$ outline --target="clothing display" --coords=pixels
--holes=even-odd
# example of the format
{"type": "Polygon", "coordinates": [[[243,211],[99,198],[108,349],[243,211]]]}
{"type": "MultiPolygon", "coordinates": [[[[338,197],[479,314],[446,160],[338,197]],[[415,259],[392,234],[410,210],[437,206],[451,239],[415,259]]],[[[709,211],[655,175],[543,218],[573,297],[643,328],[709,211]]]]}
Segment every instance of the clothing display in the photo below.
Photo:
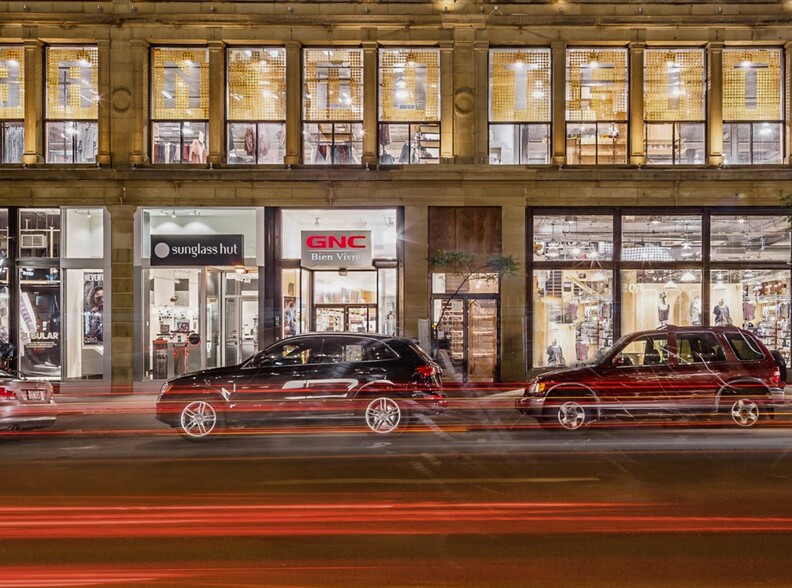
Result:
{"type": "Polygon", "coordinates": [[[566,364],[563,354],[562,348],[556,344],[547,347],[548,364],[550,366],[565,366],[566,364]]]}
{"type": "Polygon", "coordinates": [[[754,302],[746,301],[743,304],[743,319],[746,321],[753,321],[755,318],[756,305],[754,302]]]}
{"type": "Polygon", "coordinates": [[[703,323],[701,321],[702,309],[702,305],[701,298],[697,296],[691,303],[690,316],[690,321],[693,326],[699,326],[703,323]]]}
{"type": "Polygon", "coordinates": [[[722,303],[722,300],[719,304],[714,307],[713,311],[714,319],[714,323],[716,326],[731,325],[732,323],[728,306],[722,303]]]}
{"type": "Polygon", "coordinates": [[[584,361],[588,359],[588,355],[589,345],[587,342],[581,341],[576,344],[576,356],[578,361],[584,361]]]}
{"type": "Polygon", "coordinates": [[[245,133],[244,142],[244,150],[247,155],[251,156],[255,154],[255,134],[253,126],[248,126],[245,133]]]}
{"type": "Polygon", "coordinates": [[[5,126],[3,142],[3,163],[21,163],[24,150],[24,127],[21,125],[5,126]]]}
{"type": "Polygon", "coordinates": [[[670,308],[668,304],[664,303],[660,303],[657,307],[658,320],[661,324],[665,324],[669,318],[670,308]]]}
{"type": "Polygon", "coordinates": [[[205,146],[202,140],[198,139],[194,139],[190,145],[188,159],[189,163],[206,163],[206,155],[207,155],[205,146]]]}

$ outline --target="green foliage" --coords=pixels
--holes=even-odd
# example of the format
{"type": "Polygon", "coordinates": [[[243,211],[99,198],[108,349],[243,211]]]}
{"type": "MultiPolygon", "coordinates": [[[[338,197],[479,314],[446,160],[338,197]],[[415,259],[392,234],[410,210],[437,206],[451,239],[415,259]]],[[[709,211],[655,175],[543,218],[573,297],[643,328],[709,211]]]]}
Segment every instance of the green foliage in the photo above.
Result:
{"type": "Polygon", "coordinates": [[[430,270],[462,275],[465,282],[474,274],[495,274],[499,277],[518,275],[520,264],[511,256],[483,256],[457,249],[450,250],[437,250],[431,253],[427,259],[430,270]]]}

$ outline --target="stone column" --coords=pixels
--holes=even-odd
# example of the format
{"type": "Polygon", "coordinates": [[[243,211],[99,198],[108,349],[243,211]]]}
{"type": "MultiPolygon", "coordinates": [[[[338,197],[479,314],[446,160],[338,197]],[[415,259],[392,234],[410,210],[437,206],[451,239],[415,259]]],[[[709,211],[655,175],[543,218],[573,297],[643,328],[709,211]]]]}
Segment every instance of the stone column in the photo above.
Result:
{"type": "Polygon", "coordinates": [[[475,114],[476,98],[475,94],[476,80],[474,49],[474,42],[475,30],[456,30],[455,35],[455,42],[453,56],[454,112],[454,155],[456,163],[469,164],[474,162],[475,150],[475,114]]]}
{"type": "Polygon", "coordinates": [[[133,384],[134,336],[135,327],[134,314],[134,223],[133,218],[136,207],[127,205],[113,205],[108,207],[111,226],[110,248],[111,264],[111,286],[110,291],[111,313],[111,390],[115,393],[131,393],[133,384]]]}
{"type": "Polygon", "coordinates": [[[792,165],[792,126],[790,123],[790,113],[792,113],[792,96],[790,96],[790,90],[792,90],[792,79],[789,77],[792,76],[792,42],[787,42],[784,47],[784,65],[783,74],[784,86],[783,90],[784,94],[784,111],[785,115],[784,148],[785,157],[784,162],[788,165],[792,165]]]}
{"type": "Polygon", "coordinates": [[[207,162],[212,166],[224,163],[224,137],[226,82],[225,51],[225,44],[221,41],[212,41],[208,42],[209,50],[209,99],[208,146],[207,162]]]}
{"type": "Polygon", "coordinates": [[[43,44],[37,40],[25,40],[24,45],[25,58],[24,69],[25,80],[24,115],[24,152],[22,158],[22,163],[28,165],[44,162],[43,127],[44,114],[43,109],[43,90],[44,78],[43,55],[43,44]]]}
{"type": "Polygon", "coordinates": [[[300,164],[301,136],[302,120],[301,116],[302,92],[301,82],[302,78],[301,71],[301,46],[299,42],[289,41],[285,43],[286,53],[286,150],[283,164],[292,165],[300,164]]]}
{"type": "Polygon", "coordinates": [[[629,118],[629,127],[630,147],[629,164],[634,165],[646,165],[644,110],[644,61],[645,43],[641,42],[630,43],[629,50],[629,99],[630,103],[629,118]]]}
{"type": "Polygon", "coordinates": [[[723,162],[723,42],[710,42],[708,46],[709,80],[707,108],[708,135],[708,151],[707,164],[713,166],[720,166],[723,162]]]}
{"type": "Polygon", "coordinates": [[[403,316],[401,322],[404,336],[414,338],[419,337],[418,324],[419,319],[431,319],[429,309],[429,293],[427,256],[428,252],[428,206],[406,206],[404,210],[404,236],[405,234],[403,269],[404,295],[403,316]]]}
{"type": "Polygon", "coordinates": [[[148,159],[146,146],[148,134],[148,106],[146,101],[148,96],[148,44],[142,40],[132,39],[130,43],[132,53],[133,69],[132,101],[133,119],[132,141],[133,145],[129,160],[130,164],[135,165],[145,164],[148,159]]]}
{"type": "Polygon", "coordinates": [[[98,90],[100,98],[98,106],[98,131],[97,164],[101,166],[111,166],[111,118],[110,107],[111,85],[111,62],[110,43],[109,39],[98,40],[98,90]]]}
{"type": "Polygon", "coordinates": [[[378,159],[377,134],[378,112],[378,77],[377,42],[367,41],[362,43],[363,51],[363,128],[364,132],[363,141],[363,151],[361,162],[372,166],[377,165],[378,159]]]}
{"type": "Polygon", "coordinates": [[[475,162],[482,164],[489,162],[488,141],[488,124],[489,114],[488,110],[489,62],[489,43],[485,41],[475,41],[474,45],[475,65],[475,77],[476,83],[474,91],[475,99],[475,127],[476,131],[475,150],[475,162]]]}
{"type": "Polygon", "coordinates": [[[503,206],[502,211],[502,255],[506,256],[511,255],[519,264],[519,270],[516,276],[504,277],[501,281],[501,290],[500,294],[501,312],[500,322],[501,326],[501,382],[524,382],[526,375],[526,351],[524,347],[525,337],[526,295],[527,281],[525,276],[526,268],[525,250],[526,236],[526,209],[521,206],[503,206]]]}
{"type": "Polygon", "coordinates": [[[440,112],[441,118],[440,163],[453,163],[454,151],[454,88],[453,55],[454,43],[449,41],[444,41],[439,44],[440,50],[440,112]]]}
{"type": "Polygon", "coordinates": [[[552,59],[552,139],[552,163],[556,165],[564,165],[566,161],[566,54],[567,42],[562,40],[556,40],[551,43],[552,59]]]}

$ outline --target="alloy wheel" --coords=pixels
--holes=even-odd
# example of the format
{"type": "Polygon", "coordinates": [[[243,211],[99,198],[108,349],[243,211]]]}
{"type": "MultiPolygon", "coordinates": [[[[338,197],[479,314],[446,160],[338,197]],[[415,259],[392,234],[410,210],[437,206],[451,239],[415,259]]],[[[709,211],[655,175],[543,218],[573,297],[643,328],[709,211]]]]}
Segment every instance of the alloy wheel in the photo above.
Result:
{"type": "Polygon", "coordinates": [[[560,425],[565,429],[570,431],[579,429],[586,424],[587,418],[586,409],[576,401],[568,401],[557,407],[557,418],[560,425]]]}
{"type": "Polygon", "coordinates": [[[185,435],[191,438],[198,439],[207,437],[214,431],[217,425],[218,419],[215,408],[210,403],[203,401],[195,401],[185,405],[180,414],[180,427],[185,435]]]}
{"type": "Polygon", "coordinates": [[[741,427],[751,427],[759,420],[759,407],[753,400],[741,398],[733,403],[731,407],[731,418],[734,423],[741,427]]]}
{"type": "Polygon", "coordinates": [[[390,398],[385,397],[377,398],[370,402],[365,411],[365,418],[366,424],[371,431],[375,433],[384,434],[391,433],[398,429],[402,419],[401,409],[396,401],[390,398]]]}

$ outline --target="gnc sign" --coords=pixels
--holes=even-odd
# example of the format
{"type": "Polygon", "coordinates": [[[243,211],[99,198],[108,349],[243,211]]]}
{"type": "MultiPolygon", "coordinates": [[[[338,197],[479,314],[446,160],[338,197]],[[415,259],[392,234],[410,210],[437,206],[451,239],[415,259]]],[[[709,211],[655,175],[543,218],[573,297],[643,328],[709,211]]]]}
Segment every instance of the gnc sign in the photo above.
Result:
{"type": "Polygon", "coordinates": [[[301,258],[302,266],[312,268],[331,268],[335,269],[348,268],[371,267],[372,260],[371,231],[301,231],[301,258]]]}

